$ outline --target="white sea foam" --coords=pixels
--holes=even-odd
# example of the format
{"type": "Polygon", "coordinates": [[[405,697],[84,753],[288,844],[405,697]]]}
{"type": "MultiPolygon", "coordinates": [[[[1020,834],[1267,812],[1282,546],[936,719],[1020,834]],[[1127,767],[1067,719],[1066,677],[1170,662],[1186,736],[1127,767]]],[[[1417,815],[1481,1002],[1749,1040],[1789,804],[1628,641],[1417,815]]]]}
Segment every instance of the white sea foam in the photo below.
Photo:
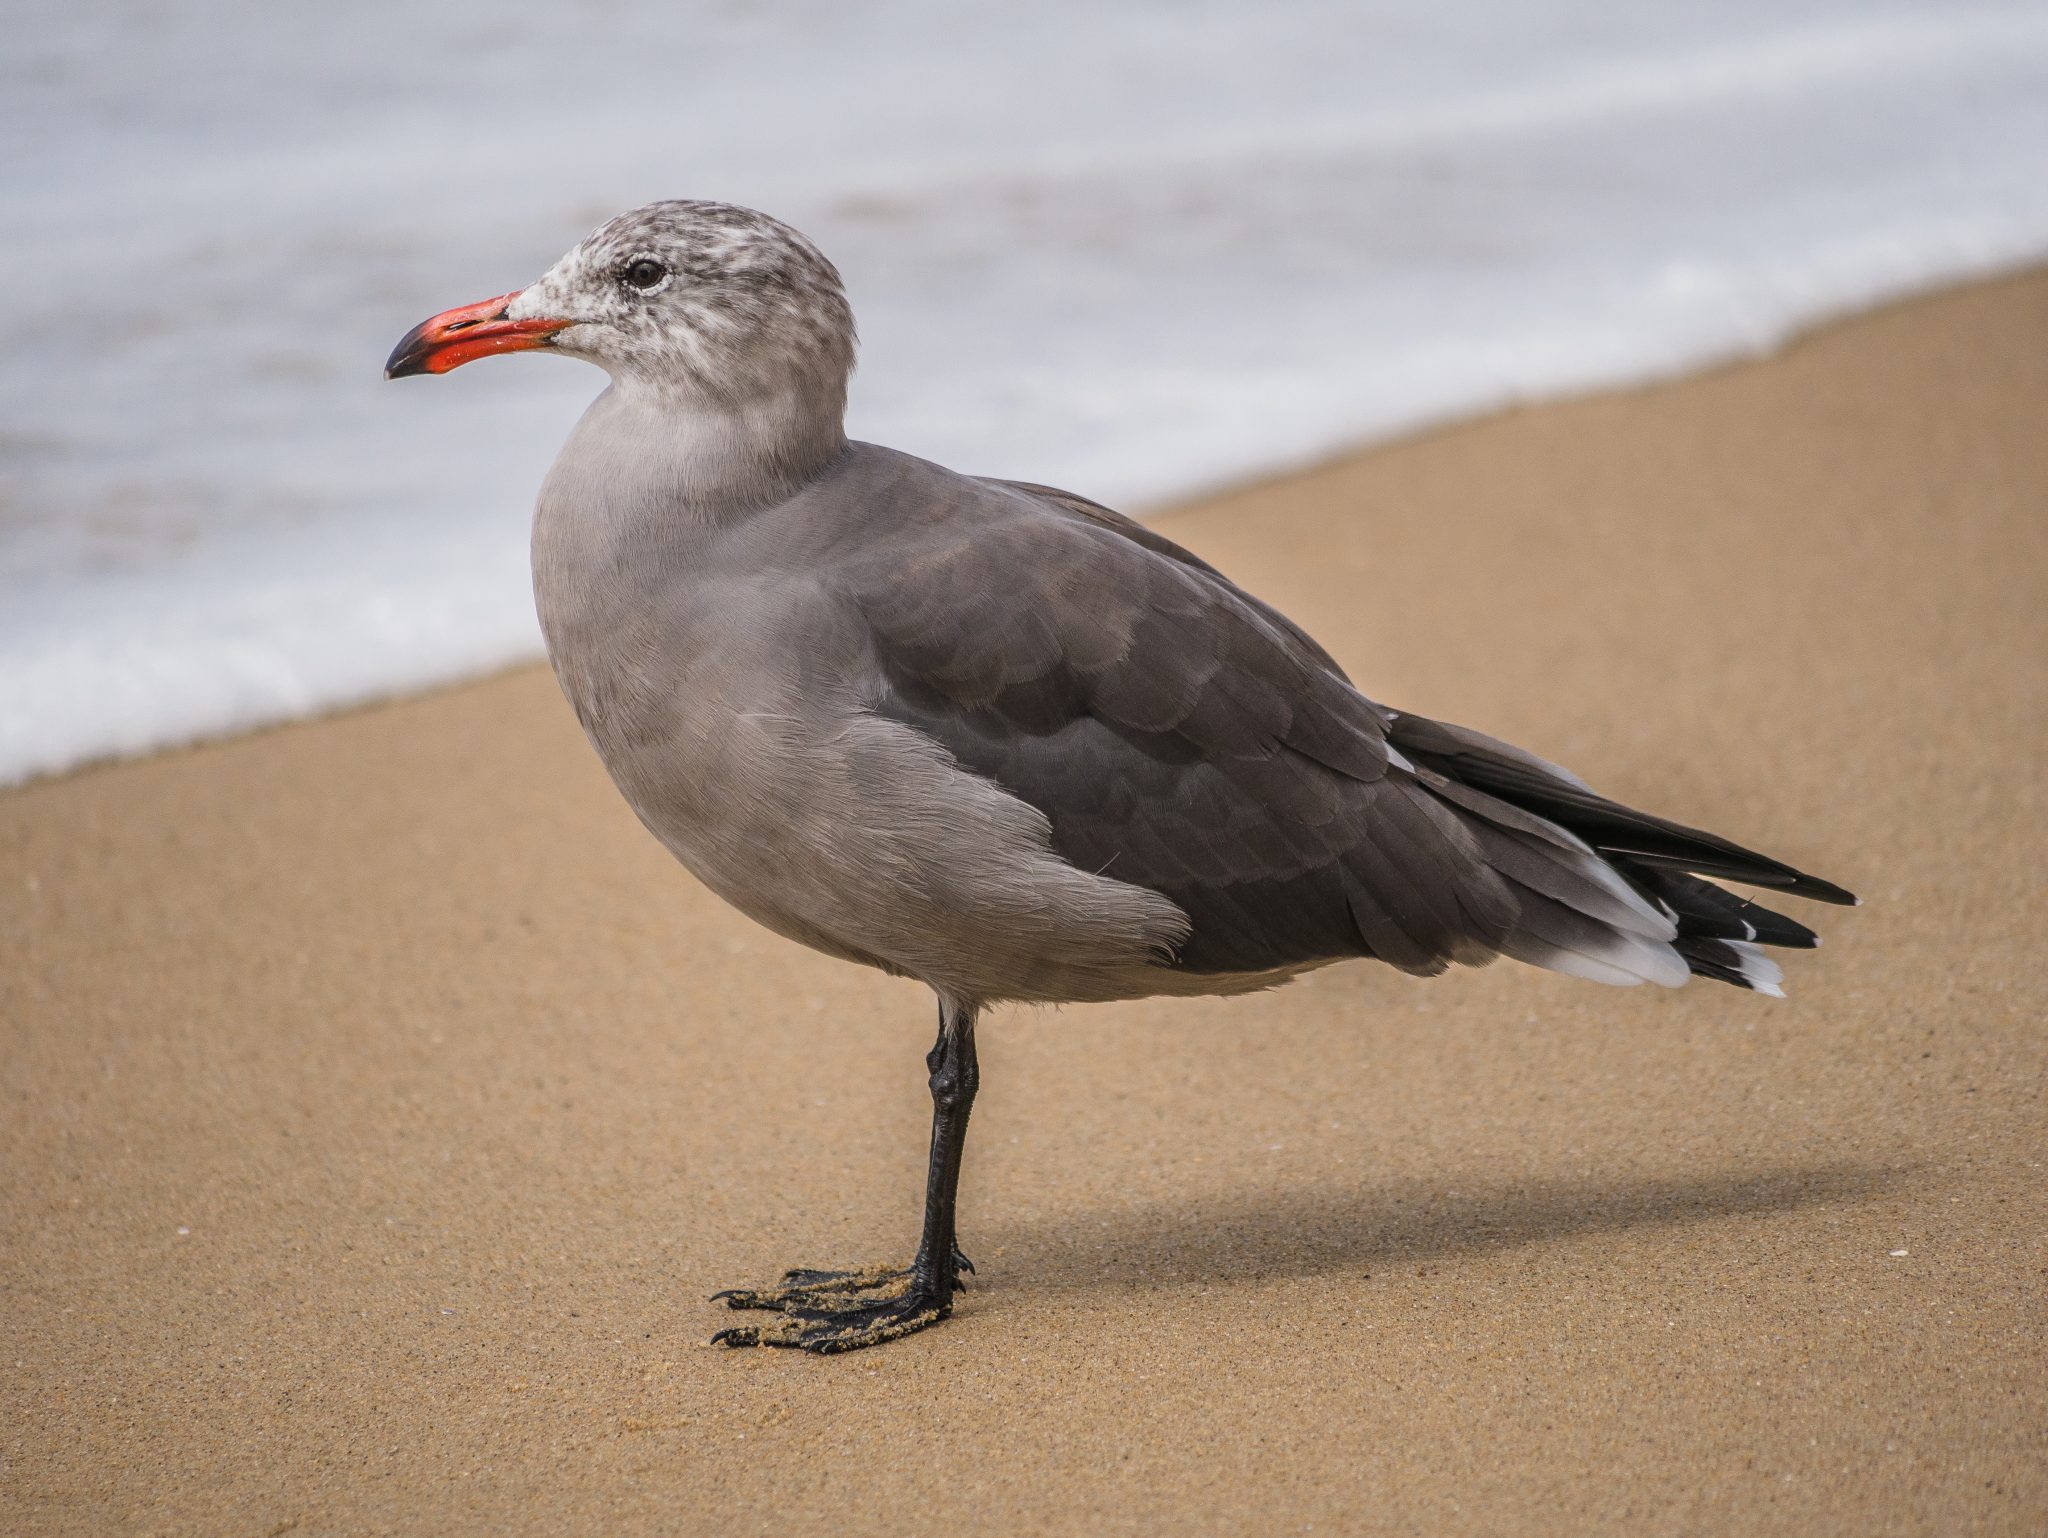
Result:
{"type": "Polygon", "coordinates": [[[526,513],[547,459],[601,376],[559,361],[488,362],[441,381],[381,382],[388,346],[425,313],[520,285],[604,216],[661,195],[721,196],[771,209],[812,233],[846,272],[866,337],[854,431],[971,470],[1054,481],[1137,509],[1451,415],[1753,352],[1827,313],[2048,255],[2048,6],[1788,0],[1614,6],[1589,0],[1104,7],[1054,0],[989,16],[936,0],[880,6],[565,7],[515,0],[321,7],[189,3],[135,10],[18,0],[0,66],[0,213],[11,298],[0,366],[0,781],[467,675],[538,652],[523,564],[526,513]]]}

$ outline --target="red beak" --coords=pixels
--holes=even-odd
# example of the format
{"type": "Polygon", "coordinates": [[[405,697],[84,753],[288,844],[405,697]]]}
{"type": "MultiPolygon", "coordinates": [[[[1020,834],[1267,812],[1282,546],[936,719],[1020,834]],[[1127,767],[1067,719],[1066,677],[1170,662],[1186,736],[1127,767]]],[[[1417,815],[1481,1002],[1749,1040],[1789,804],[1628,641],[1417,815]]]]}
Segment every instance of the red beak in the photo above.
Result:
{"type": "Polygon", "coordinates": [[[546,345],[550,337],[574,322],[554,318],[506,319],[505,310],[521,291],[517,291],[433,316],[407,333],[386,362],[386,378],[397,378],[424,373],[443,374],[477,358],[498,353],[533,349],[546,345]]]}

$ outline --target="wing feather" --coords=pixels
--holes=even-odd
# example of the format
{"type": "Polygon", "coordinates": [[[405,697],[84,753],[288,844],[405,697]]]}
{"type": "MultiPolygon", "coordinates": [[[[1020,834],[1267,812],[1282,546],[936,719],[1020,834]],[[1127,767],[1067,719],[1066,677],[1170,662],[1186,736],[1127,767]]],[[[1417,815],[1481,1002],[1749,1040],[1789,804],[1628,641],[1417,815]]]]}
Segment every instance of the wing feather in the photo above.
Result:
{"type": "Polygon", "coordinates": [[[879,686],[870,707],[933,738],[965,768],[990,778],[1046,816],[1055,848],[1074,865],[1164,893],[1188,914],[1193,930],[1177,961],[1188,970],[1246,973],[1364,954],[1422,974],[1498,952],[1517,905],[1464,821],[1411,774],[1389,766],[1386,711],[1355,691],[1327,655],[1291,623],[1167,540],[1079,498],[1005,483],[982,492],[970,517],[920,522],[914,560],[893,549],[850,561],[838,577],[869,627],[879,686]]]}
{"type": "Polygon", "coordinates": [[[1854,901],[1846,891],[1723,839],[1607,801],[1566,770],[1474,731],[1389,710],[1366,698],[1302,629],[1157,532],[1074,494],[1025,483],[973,481],[921,465],[892,483],[888,519],[863,522],[836,552],[828,581],[865,631],[871,656],[869,709],[919,732],[1044,816],[1054,850],[1074,866],[1160,893],[1181,908],[1192,928],[1174,964],[1201,973],[1262,973],[1365,955],[1422,975],[1501,954],[1608,982],[1681,982],[1687,969],[1769,991],[1776,977],[1755,944],[1813,945],[1812,931],[1695,878],[1714,875],[1828,901],[1854,901]]]}

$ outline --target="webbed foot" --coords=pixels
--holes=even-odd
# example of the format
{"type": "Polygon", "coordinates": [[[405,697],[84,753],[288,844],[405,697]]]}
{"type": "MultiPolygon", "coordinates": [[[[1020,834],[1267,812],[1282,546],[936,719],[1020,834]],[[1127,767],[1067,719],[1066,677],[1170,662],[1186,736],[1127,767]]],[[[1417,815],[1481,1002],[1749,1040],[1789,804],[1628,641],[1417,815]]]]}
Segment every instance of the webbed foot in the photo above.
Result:
{"type": "Polygon", "coordinates": [[[729,1327],[714,1334],[712,1343],[734,1347],[763,1346],[799,1349],[818,1354],[832,1354],[879,1344],[926,1328],[951,1315],[953,1292],[965,1289],[958,1273],[974,1271],[971,1263],[955,1249],[946,1275],[923,1265],[850,1271],[792,1269],[784,1274],[782,1286],[764,1289],[728,1289],[712,1295],[736,1310],[763,1310],[782,1314],[784,1319],[775,1323],[729,1327]]]}

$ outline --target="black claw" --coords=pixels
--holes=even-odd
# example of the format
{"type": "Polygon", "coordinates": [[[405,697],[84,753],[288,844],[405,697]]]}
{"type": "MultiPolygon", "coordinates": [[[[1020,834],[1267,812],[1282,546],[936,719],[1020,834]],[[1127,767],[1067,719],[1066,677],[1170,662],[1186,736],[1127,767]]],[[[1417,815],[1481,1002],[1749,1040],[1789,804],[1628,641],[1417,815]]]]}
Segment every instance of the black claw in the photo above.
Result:
{"type": "Polygon", "coordinates": [[[722,1290],[712,1295],[711,1302],[723,1301],[730,1310],[779,1310],[783,1305],[780,1293],[772,1291],[766,1292],[750,1289],[737,1288],[722,1290]]]}

